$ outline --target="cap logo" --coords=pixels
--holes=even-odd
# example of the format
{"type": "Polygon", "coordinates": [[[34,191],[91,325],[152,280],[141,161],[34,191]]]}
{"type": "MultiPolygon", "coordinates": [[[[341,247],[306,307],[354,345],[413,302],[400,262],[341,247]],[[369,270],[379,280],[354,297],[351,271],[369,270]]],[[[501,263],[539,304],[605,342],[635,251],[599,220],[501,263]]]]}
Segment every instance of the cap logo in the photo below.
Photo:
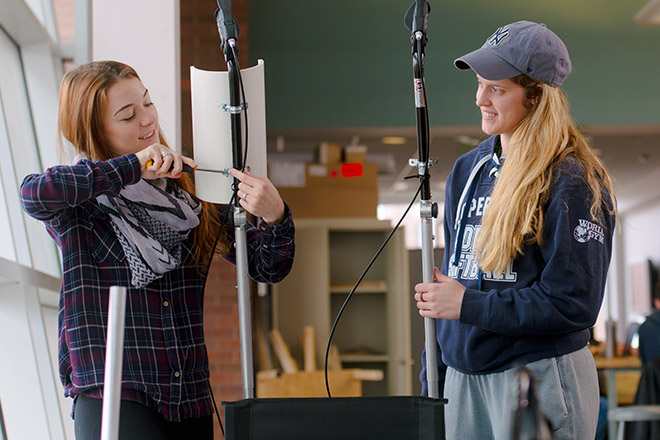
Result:
{"type": "Polygon", "coordinates": [[[492,45],[497,46],[501,43],[501,41],[510,35],[510,31],[508,27],[499,27],[492,36],[488,38],[487,42],[492,45]]]}

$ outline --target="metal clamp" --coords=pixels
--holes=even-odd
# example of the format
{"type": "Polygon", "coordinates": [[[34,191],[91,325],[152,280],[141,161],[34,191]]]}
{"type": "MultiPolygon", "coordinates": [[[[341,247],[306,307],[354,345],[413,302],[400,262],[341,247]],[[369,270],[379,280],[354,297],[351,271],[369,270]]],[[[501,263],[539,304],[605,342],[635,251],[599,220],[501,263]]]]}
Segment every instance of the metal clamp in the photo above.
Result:
{"type": "Polygon", "coordinates": [[[421,200],[420,203],[420,218],[438,218],[438,208],[437,203],[433,202],[429,200],[421,200]]]}
{"type": "Polygon", "coordinates": [[[248,108],[248,104],[247,103],[243,103],[238,106],[232,106],[228,104],[220,104],[218,107],[221,111],[228,112],[232,114],[238,114],[242,111],[247,109],[248,108]]]}
{"type": "Polygon", "coordinates": [[[418,160],[419,159],[411,158],[409,160],[409,166],[416,167],[432,167],[433,165],[438,163],[438,158],[433,157],[435,158],[430,158],[428,162],[424,163],[418,160]]]}
{"type": "Polygon", "coordinates": [[[234,226],[238,227],[239,226],[245,226],[247,223],[247,216],[245,210],[241,207],[234,207],[233,214],[233,218],[234,226]]]}

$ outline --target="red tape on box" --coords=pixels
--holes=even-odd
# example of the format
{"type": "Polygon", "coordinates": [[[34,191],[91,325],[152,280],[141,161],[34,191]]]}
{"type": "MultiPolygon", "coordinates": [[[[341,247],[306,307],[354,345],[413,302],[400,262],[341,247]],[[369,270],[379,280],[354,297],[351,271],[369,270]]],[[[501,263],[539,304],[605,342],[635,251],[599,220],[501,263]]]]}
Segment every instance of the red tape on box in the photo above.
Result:
{"type": "Polygon", "coordinates": [[[364,175],[363,164],[359,162],[352,163],[341,163],[341,173],[342,177],[358,177],[364,175]]]}

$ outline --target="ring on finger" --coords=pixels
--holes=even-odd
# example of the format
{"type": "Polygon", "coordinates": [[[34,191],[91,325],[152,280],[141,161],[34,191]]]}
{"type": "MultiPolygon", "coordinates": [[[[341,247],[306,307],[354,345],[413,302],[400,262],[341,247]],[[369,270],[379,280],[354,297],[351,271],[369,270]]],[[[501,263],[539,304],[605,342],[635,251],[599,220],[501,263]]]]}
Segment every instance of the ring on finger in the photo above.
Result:
{"type": "Polygon", "coordinates": [[[248,194],[246,193],[244,193],[243,199],[246,203],[247,201],[248,194]]]}
{"type": "Polygon", "coordinates": [[[161,154],[162,157],[166,157],[166,156],[170,155],[170,152],[166,151],[162,151],[161,154]]]}
{"type": "Polygon", "coordinates": [[[420,300],[421,302],[425,302],[424,299],[423,294],[425,293],[421,292],[420,295],[420,300]]]}

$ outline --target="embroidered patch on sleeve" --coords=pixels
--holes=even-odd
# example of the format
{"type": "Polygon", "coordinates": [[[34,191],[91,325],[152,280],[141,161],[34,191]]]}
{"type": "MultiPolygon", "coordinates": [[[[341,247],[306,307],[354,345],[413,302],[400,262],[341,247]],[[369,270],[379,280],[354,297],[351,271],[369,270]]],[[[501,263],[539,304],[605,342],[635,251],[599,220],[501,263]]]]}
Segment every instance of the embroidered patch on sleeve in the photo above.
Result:
{"type": "Polygon", "coordinates": [[[604,241],[604,231],[602,227],[594,223],[584,219],[578,219],[578,224],[574,230],[574,236],[575,240],[581,243],[585,243],[592,239],[594,239],[601,243],[605,242],[604,241]]]}

